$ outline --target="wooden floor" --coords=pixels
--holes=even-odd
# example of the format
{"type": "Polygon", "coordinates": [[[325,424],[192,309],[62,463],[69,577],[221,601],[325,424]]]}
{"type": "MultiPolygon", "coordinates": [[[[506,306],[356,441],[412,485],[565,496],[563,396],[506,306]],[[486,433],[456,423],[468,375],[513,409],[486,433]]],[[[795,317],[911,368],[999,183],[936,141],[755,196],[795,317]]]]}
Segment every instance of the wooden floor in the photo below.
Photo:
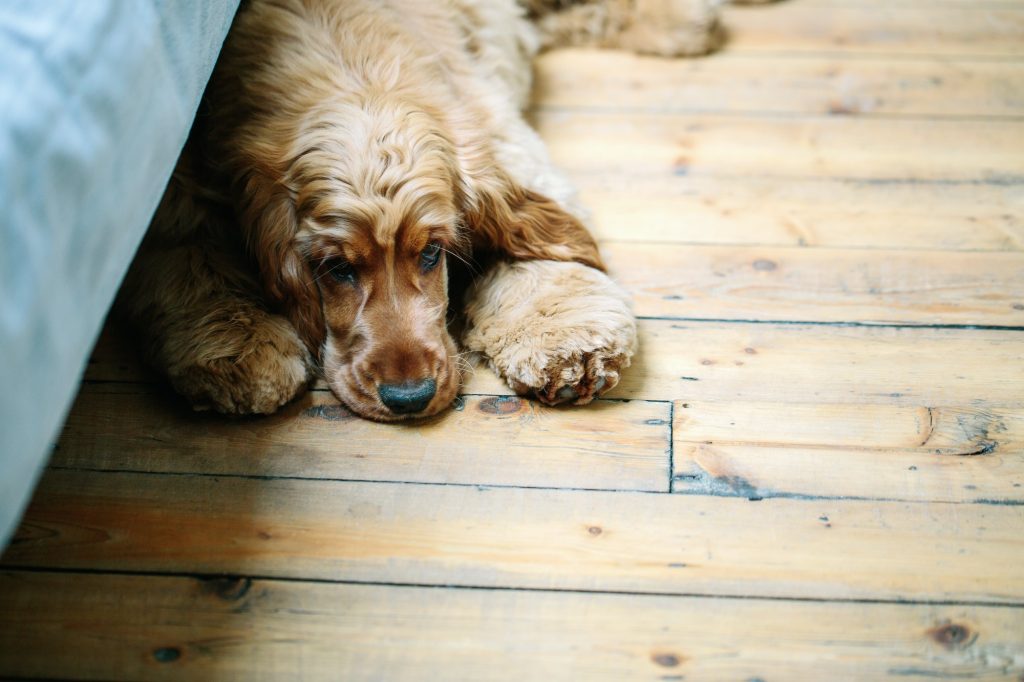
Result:
{"type": "Polygon", "coordinates": [[[384,426],[355,419],[320,389],[273,418],[236,421],[190,414],[138,365],[115,332],[102,339],[48,470],[0,569],[0,677],[115,680],[730,680],[1024,680],[1024,0],[790,0],[775,6],[727,9],[732,42],[711,58],[670,62],[588,50],[553,53],[541,61],[534,123],[585,194],[614,274],[634,293],[642,331],[641,356],[610,399],[585,409],[549,409],[512,397],[486,369],[476,372],[454,412],[418,425],[384,426]]]}

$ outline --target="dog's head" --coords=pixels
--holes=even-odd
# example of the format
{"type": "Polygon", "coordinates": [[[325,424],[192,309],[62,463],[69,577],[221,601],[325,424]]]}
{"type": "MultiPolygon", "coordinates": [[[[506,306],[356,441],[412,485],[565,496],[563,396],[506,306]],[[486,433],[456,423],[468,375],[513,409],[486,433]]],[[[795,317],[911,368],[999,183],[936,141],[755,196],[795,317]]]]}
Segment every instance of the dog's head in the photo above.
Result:
{"type": "Polygon", "coordinates": [[[435,414],[453,402],[461,381],[457,348],[447,329],[449,259],[467,257],[471,250],[492,252],[506,257],[575,260],[601,268],[594,242],[580,223],[551,200],[515,184],[494,161],[489,139],[470,120],[469,133],[458,134],[437,109],[390,105],[384,99],[375,106],[349,106],[320,114],[288,137],[287,146],[269,154],[266,128],[239,146],[248,154],[241,179],[242,219],[269,298],[282,307],[319,361],[329,386],[348,407],[362,416],[387,421],[435,414]]]}
{"type": "Polygon", "coordinates": [[[294,152],[276,183],[254,177],[247,195],[253,229],[249,238],[270,297],[280,303],[316,357],[332,390],[347,406],[362,416],[387,421],[434,414],[451,404],[461,383],[456,346],[448,331],[448,263],[463,247],[458,172],[453,144],[423,114],[409,110],[398,116],[350,109],[336,113],[329,126],[313,126],[297,137],[294,152]]]}

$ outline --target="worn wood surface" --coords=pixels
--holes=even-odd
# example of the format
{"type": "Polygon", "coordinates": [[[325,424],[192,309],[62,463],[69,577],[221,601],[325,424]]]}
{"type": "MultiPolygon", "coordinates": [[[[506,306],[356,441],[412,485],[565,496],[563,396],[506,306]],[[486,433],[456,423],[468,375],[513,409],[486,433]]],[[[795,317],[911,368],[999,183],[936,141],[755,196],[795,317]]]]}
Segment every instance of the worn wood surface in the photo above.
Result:
{"type": "Polygon", "coordinates": [[[372,582],[677,594],[978,602],[1024,605],[1024,571],[1007,557],[1024,557],[1024,506],[837,500],[744,499],[726,496],[530,489],[71,471],[49,471],[4,559],[8,566],[247,575],[372,582]]]}
{"type": "Polygon", "coordinates": [[[725,16],[730,35],[728,50],[735,53],[786,55],[803,53],[880,54],[896,56],[973,55],[1016,60],[1024,55],[1024,9],[1018,4],[1003,5],[989,2],[935,3],[874,2],[868,3],[840,2],[803,2],[798,0],[753,7],[728,7],[725,16]]]}
{"type": "Polygon", "coordinates": [[[667,490],[670,440],[670,404],[640,401],[621,403],[602,401],[589,410],[550,408],[512,396],[465,396],[454,411],[424,423],[397,426],[374,423],[353,416],[327,391],[313,391],[270,418],[228,420],[206,413],[195,414],[165,393],[139,386],[102,384],[84,387],[69,417],[51,464],[62,467],[288,477],[658,491],[667,490]]]}
{"type": "Polygon", "coordinates": [[[1023,649],[1014,633],[1024,631],[1022,610],[976,606],[831,603],[543,592],[520,592],[227,579],[198,580],[175,577],[109,576],[0,572],[0,610],[26,614],[19,624],[0,620],[0,638],[18,643],[19,656],[0,650],[0,666],[22,676],[55,677],[67,670],[51,650],[57,636],[65,655],[78,661],[82,678],[120,677],[124,679],[242,681],[285,679],[370,681],[424,679],[424,671],[443,671],[448,680],[700,680],[809,679],[931,680],[952,669],[965,679],[998,679],[1023,649]]]}
{"type": "Polygon", "coordinates": [[[1019,331],[966,329],[866,327],[811,324],[772,324],[679,322],[668,320],[641,321],[641,351],[632,369],[609,395],[619,398],[758,401],[804,403],[871,403],[885,401],[900,405],[993,405],[1024,406],[1024,336],[1019,331]]]}
{"type": "Polygon", "coordinates": [[[764,56],[729,53],[705,59],[668,60],[615,51],[574,49],[550,52],[538,60],[536,89],[545,109],[604,111],[722,113],[761,115],[808,114],[875,116],[912,116],[916,118],[1020,118],[1024,75],[1015,61],[940,57],[916,60],[894,59],[883,56],[851,60],[829,55],[793,55],[782,68],[765,69],[764,56]]]}
{"type": "Polygon", "coordinates": [[[1019,409],[901,407],[890,404],[795,404],[726,402],[679,402],[675,403],[673,492],[693,494],[856,498],[1024,504],[1024,411],[1019,409]]]}
{"type": "Polygon", "coordinates": [[[795,183],[804,178],[842,178],[887,184],[908,178],[940,184],[968,182],[1020,185],[1024,142],[1020,121],[996,120],[933,120],[924,125],[918,120],[845,117],[743,117],[702,114],[675,114],[576,112],[542,110],[533,119],[546,140],[554,160],[571,173],[599,171],[627,175],[665,174],[787,176],[795,183]]]}
{"type": "Polygon", "coordinates": [[[515,398],[487,368],[478,366],[455,410],[416,426],[384,426],[353,419],[321,386],[273,418],[240,420],[193,414],[138,359],[129,335],[112,323],[97,347],[51,463],[0,571],[0,679],[189,680],[808,680],[1024,680],[1024,70],[1024,0],[790,0],[724,10],[731,41],[717,55],[693,60],[663,60],[589,50],[554,52],[539,60],[534,123],[582,195],[614,276],[634,293],[641,331],[640,354],[610,398],[585,409],[549,409],[515,398]]]}
{"type": "Polygon", "coordinates": [[[634,295],[636,313],[646,317],[754,320],[762,319],[905,324],[982,325],[1024,327],[1024,253],[969,253],[876,250],[867,257],[859,250],[614,243],[604,249],[611,273],[634,295]]]}
{"type": "Polygon", "coordinates": [[[922,183],[882,180],[830,179],[765,175],[677,175],[663,168],[634,174],[578,169],[571,174],[591,212],[594,231],[605,242],[653,242],[664,243],[848,247],[864,249],[959,250],[1024,250],[1024,192],[1019,183],[976,181],[922,183]]]}

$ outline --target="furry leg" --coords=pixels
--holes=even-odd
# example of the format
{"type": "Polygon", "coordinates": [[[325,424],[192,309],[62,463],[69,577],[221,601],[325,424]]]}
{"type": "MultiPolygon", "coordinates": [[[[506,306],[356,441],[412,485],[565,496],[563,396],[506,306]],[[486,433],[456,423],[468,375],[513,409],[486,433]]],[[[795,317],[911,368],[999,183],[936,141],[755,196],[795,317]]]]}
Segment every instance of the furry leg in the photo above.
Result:
{"type": "Polygon", "coordinates": [[[589,46],[625,49],[641,54],[672,57],[706,54],[718,48],[725,38],[718,17],[719,0],[604,0],[564,6],[563,0],[524,0],[540,32],[542,49],[564,46],[589,46]]]}
{"type": "Polygon", "coordinates": [[[498,264],[474,285],[468,293],[467,330],[463,342],[468,349],[486,355],[490,365],[517,393],[534,395],[547,404],[567,402],[586,404],[618,384],[621,369],[629,366],[637,344],[637,330],[627,294],[602,272],[579,263],[548,261],[519,261],[498,264]]]}
{"type": "Polygon", "coordinates": [[[137,330],[147,358],[197,410],[213,409],[230,414],[271,413],[305,389],[309,382],[311,362],[306,348],[288,319],[269,313],[261,299],[257,282],[241,258],[241,245],[234,249],[215,243],[212,235],[198,228],[205,216],[173,181],[165,200],[124,284],[118,307],[137,330]]]}
{"type": "Polygon", "coordinates": [[[571,182],[554,166],[539,135],[528,126],[515,106],[505,105],[491,111],[496,122],[490,139],[497,164],[515,183],[553,201],[558,209],[577,219],[578,230],[571,234],[537,229],[529,236],[535,260],[525,259],[495,245],[495,252],[514,258],[512,262],[497,262],[467,291],[464,347],[487,357],[490,365],[517,393],[532,394],[550,405],[569,401],[584,405],[617,385],[620,371],[629,365],[637,344],[636,326],[628,295],[600,270],[577,261],[601,264],[597,248],[586,229],[588,217],[571,182]],[[565,239],[571,240],[578,251],[574,261],[565,260],[565,239]]]}

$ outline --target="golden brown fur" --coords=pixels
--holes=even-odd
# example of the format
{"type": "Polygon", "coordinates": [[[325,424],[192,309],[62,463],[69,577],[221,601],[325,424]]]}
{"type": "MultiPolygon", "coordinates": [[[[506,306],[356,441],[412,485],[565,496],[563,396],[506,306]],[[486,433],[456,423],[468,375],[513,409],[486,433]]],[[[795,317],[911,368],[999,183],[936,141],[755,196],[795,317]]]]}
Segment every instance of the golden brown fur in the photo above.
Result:
{"type": "Polygon", "coordinates": [[[530,60],[540,45],[563,41],[632,46],[654,45],[659,54],[704,52],[715,45],[713,7],[709,0],[608,0],[558,12],[535,2],[532,19],[513,0],[254,0],[244,4],[222,53],[187,148],[125,286],[121,305],[140,331],[150,358],[196,407],[236,413],[269,413],[299,393],[319,370],[344,404],[363,416],[383,420],[434,414],[451,403],[460,385],[458,349],[448,330],[448,269],[462,262],[490,269],[468,293],[466,347],[483,353],[512,387],[550,402],[587,402],[613,386],[635,349],[636,331],[626,295],[608,279],[571,187],[549,163],[542,144],[520,117],[529,89],[530,60]]]}

